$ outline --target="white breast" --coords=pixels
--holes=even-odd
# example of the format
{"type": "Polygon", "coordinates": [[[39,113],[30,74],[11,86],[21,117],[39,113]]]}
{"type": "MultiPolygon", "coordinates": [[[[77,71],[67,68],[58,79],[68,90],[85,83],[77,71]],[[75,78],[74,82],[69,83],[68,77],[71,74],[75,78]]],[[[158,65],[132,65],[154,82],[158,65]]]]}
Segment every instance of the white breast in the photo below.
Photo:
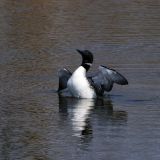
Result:
{"type": "Polygon", "coordinates": [[[90,85],[86,77],[86,71],[84,67],[80,66],[72,75],[67,84],[67,86],[73,97],[82,98],[96,98],[96,94],[94,90],[90,85]]]}

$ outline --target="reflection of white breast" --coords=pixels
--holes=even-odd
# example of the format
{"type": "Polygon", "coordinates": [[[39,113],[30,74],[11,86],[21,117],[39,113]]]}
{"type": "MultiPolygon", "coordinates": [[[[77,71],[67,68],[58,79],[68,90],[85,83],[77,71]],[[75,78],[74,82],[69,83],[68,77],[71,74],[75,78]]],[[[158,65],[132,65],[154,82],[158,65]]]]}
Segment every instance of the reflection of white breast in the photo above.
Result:
{"type": "Polygon", "coordinates": [[[96,96],[96,94],[94,90],[90,85],[86,77],[86,71],[84,67],[80,66],[72,75],[67,84],[67,86],[72,95],[73,96],[79,98],[95,98],[96,96]]]}
{"type": "Polygon", "coordinates": [[[80,100],[79,100],[77,104],[73,107],[75,107],[73,110],[73,115],[72,122],[73,130],[76,132],[81,132],[84,128],[86,124],[86,121],[89,115],[91,108],[94,104],[94,101],[90,99],[91,100],[86,99],[82,99],[80,100]]]}

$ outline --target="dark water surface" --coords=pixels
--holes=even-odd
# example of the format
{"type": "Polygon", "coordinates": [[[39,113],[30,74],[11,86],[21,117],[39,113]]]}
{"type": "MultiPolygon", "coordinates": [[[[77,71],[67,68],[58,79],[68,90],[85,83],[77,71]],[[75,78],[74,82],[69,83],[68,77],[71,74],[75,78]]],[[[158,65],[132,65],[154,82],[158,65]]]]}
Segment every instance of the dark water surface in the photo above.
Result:
{"type": "Polygon", "coordinates": [[[156,0],[101,0],[97,1],[93,0],[36,0],[13,0],[1,0],[0,3],[0,111],[0,160],[112,160],[160,160],[160,1],[156,0]],[[129,82],[128,86],[119,86],[115,85],[113,91],[102,101],[68,99],[62,98],[60,99],[54,91],[57,89],[58,83],[57,72],[62,66],[67,67],[73,71],[81,62],[81,58],[75,51],[76,48],[83,49],[89,49],[94,53],[95,61],[94,65],[91,71],[95,71],[99,64],[107,65],[116,69],[126,76],[129,82]]]}

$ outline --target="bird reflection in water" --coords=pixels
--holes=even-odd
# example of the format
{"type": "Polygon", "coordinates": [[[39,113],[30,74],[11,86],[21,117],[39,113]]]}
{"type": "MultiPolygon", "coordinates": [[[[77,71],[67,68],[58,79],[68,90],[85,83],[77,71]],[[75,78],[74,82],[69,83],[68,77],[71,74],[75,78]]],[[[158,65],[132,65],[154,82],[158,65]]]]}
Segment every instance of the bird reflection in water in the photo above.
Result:
{"type": "Polygon", "coordinates": [[[65,121],[67,116],[67,120],[70,121],[72,128],[74,137],[75,136],[76,136],[87,139],[92,137],[93,133],[93,129],[94,127],[92,123],[95,119],[102,124],[107,127],[108,120],[109,121],[111,121],[113,125],[116,124],[120,125],[121,124],[127,121],[127,112],[118,110],[119,111],[114,111],[113,108],[112,102],[110,98],[111,97],[108,97],[104,99],[81,99],[69,98],[59,97],[59,111],[63,118],[65,117],[65,120],[64,118],[65,121]]]}
{"type": "Polygon", "coordinates": [[[92,134],[92,128],[90,122],[90,115],[91,111],[93,108],[95,104],[95,100],[93,99],[84,99],[66,98],[60,97],[59,100],[59,109],[60,113],[66,114],[70,117],[71,117],[72,126],[74,133],[75,136],[80,136],[92,134]]]}

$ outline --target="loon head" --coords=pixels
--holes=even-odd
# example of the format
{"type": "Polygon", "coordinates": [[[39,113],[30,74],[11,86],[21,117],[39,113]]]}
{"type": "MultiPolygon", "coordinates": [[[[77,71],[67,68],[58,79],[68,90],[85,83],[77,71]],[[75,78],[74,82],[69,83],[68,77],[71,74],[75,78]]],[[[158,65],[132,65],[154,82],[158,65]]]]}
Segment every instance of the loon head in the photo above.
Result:
{"type": "Polygon", "coordinates": [[[81,66],[83,66],[86,70],[87,71],[88,71],[93,62],[93,55],[90,51],[86,50],[82,50],[84,51],[77,49],[77,51],[81,54],[82,58],[82,62],[81,66]]]}

